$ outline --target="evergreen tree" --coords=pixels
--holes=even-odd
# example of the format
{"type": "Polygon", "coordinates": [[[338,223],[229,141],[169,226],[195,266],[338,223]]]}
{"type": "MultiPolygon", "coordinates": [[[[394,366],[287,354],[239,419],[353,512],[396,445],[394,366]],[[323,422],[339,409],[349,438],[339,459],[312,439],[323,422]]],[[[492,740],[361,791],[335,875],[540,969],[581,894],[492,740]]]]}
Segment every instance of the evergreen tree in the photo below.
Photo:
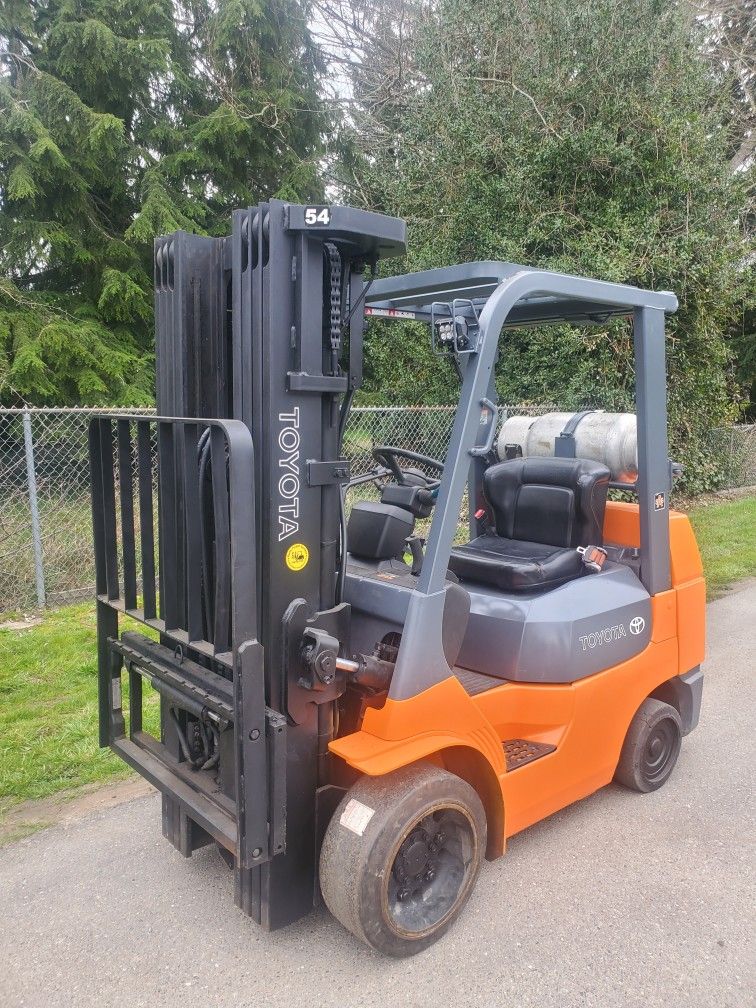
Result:
{"type": "MultiPolygon", "coordinates": [[[[704,39],[704,51],[708,57],[712,72],[731,93],[731,101],[724,111],[731,125],[732,145],[730,162],[734,171],[747,173],[750,183],[743,221],[752,236],[756,230],[756,91],[756,0],[697,0],[694,8],[704,39]]],[[[756,255],[747,263],[746,284],[751,293],[740,316],[733,321],[731,339],[735,357],[736,377],[746,399],[746,419],[756,420],[756,255]]]]}
{"type": "Polygon", "coordinates": [[[316,83],[316,54],[308,33],[306,0],[274,0],[262,7],[251,0],[199,1],[181,9],[168,0],[47,0],[37,3],[8,0],[0,13],[0,400],[6,402],[139,404],[153,399],[151,243],[155,235],[182,228],[201,233],[225,233],[231,208],[279,190],[287,196],[313,195],[320,125],[316,83]]]}
{"type": "MultiPolygon", "coordinates": [[[[353,198],[409,219],[409,269],[472,259],[503,259],[677,292],[681,309],[668,322],[669,398],[673,451],[686,462],[688,487],[716,484],[721,462],[709,452],[708,431],[733,419],[727,328],[741,315],[747,277],[742,265],[748,253],[741,225],[747,173],[730,171],[732,139],[726,128],[729,91],[710,73],[688,19],[670,0],[575,0],[505,0],[493,5],[474,0],[443,0],[433,5],[384,0],[363,37],[356,69],[351,158],[343,167],[353,198]]],[[[505,334],[498,369],[499,392],[505,401],[555,402],[564,407],[632,408],[632,342],[627,325],[617,324],[589,330],[565,326],[505,334]]],[[[454,378],[411,330],[387,347],[378,333],[366,352],[373,388],[392,387],[398,399],[415,400],[420,385],[426,399],[444,400],[453,394],[454,378]]]]}

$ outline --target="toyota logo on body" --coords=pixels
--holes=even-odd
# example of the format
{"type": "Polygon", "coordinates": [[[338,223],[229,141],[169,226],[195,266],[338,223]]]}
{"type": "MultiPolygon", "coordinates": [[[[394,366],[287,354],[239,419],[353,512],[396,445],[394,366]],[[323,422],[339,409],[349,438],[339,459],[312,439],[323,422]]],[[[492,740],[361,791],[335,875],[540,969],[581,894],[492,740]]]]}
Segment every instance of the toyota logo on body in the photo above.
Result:
{"type": "Polygon", "coordinates": [[[632,634],[637,635],[641,634],[645,627],[645,618],[636,615],[629,623],[629,628],[632,634]]]}

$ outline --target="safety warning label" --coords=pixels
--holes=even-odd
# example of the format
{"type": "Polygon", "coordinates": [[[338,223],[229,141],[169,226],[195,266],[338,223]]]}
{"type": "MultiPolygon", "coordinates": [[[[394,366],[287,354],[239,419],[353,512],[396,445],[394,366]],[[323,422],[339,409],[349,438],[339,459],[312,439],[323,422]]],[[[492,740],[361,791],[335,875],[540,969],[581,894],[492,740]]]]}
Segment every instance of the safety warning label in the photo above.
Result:
{"type": "Polygon", "coordinates": [[[361,837],[374,814],[375,810],[367,806],[355,799],[350,799],[345,807],[340,819],[340,824],[353,832],[361,837]]]}

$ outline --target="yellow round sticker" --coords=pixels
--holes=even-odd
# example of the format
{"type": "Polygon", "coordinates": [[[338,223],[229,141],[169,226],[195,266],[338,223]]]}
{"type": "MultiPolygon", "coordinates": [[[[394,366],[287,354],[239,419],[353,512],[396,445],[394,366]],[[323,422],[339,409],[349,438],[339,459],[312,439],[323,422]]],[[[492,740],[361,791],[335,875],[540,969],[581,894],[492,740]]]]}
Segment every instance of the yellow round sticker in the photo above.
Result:
{"type": "Polygon", "coordinates": [[[296,543],[289,547],[285,556],[285,561],[288,568],[294,571],[300,571],[307,565],[309,558],[309,550],[304,544],[296,543]]]}

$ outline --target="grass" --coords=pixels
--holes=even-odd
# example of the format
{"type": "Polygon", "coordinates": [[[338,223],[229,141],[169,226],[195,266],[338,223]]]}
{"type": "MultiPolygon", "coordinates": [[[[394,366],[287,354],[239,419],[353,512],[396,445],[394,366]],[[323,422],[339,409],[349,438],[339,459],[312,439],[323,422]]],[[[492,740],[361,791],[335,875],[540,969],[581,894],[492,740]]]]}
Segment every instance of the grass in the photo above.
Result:
{"type": "MultiPolygon", "coordinates": [[[[130,771],[112,752],[98,748],[96,640],[93,603],[87,603],[45,613],[41,624],[26,630],[0,630],[0,814],[19,801],[46,797],[62,790],[81,787],[86,784],[128,776],[130,771]]],[[[158,720],[158,697],[152,690],[145,688],[145,728],[155,732],[158,720]]],[[[128,677],[124,676],[123,707],[127,709],[128,677]]]]}
{"type": "Polygon", "coordinates": [[[749,497],[731,501],[719,502],[698,506],[690,511],[691,520],[697,537],[706,575],[708,596],[714,598],[720,596],[729,584],[750,576],[756,576],[756,497],[749,497]]]}
{"type": "MultiPolygon", "coordinates": [[[[91,602],[45,613],[40,625],[22,631],[0,630],[0,815],[14,804],[27,799],[46,797],[59,791],[128,776],[131,771],[113,754],[97,747],[97,692],[94,608],[91,602]]],[[[690,512],[701,549],[711,598],[721,594],[727,585],[742,578],[756,575],[756,497],[701,505],[690,512]]],[[[145,728],[157,733],[158,697],[145,686],[145,728]]],[[[127,710],[127,679],[125,675],[123,709],[127,710]]]]}

